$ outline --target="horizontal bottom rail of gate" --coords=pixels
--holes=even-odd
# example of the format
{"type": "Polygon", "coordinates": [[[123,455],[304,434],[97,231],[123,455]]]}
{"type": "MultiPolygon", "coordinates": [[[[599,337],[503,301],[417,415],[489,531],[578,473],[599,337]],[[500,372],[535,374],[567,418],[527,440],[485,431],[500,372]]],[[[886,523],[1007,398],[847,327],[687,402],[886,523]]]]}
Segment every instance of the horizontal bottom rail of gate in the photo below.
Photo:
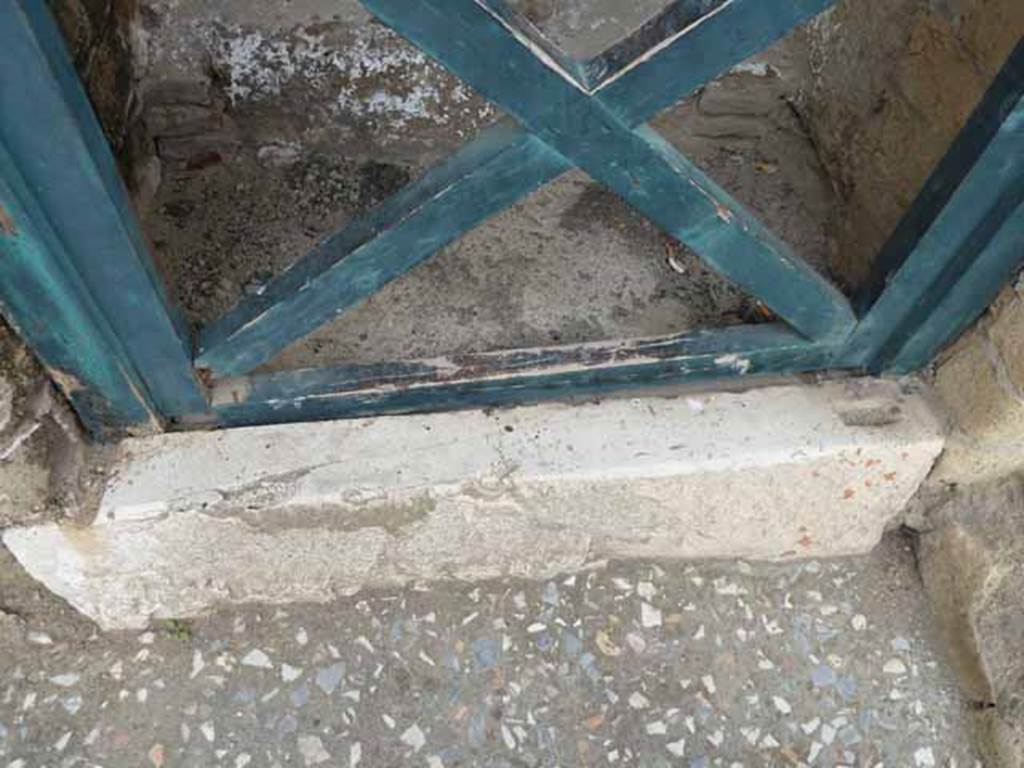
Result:
{"type": "Polygon", "coordinates": [[[211,407],[218,426],[234,426],[502,406],[593,396],[627,390],[716,379],[731,379],[770,375],[783,375],[827,369],[839,350],[831,345],[808,340],[780,325],[765,325],[699,331],[663,338],[469,354],[397,363],[356,364],[259,374],[217,381],[213,386],[211,407]]]}

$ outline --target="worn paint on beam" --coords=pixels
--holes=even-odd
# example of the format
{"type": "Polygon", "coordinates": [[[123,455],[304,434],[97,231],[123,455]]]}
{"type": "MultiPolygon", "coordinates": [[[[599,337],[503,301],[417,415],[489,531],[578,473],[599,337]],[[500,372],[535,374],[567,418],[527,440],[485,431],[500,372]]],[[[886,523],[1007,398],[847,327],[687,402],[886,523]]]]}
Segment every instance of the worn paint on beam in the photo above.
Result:
{"type": "Polygon", "coordinates": [[[583,66],[589,92],[594,93],[608,86],[632,70],[657,57],[660,52],[671,47],[676,39],[692,32],[697,25],[704,23],[736,0],[681,0],[670,5],[644,24],[636,31],[590,60],[583,66]]]}
{"type": "Polygon", "coordinates": [[[365,0],[365,5],[397,31],[454,72],[476,90],[517,118],[529,131],[695,251],[714,268],[754,294],[786,321],[811,338],[833,338],[847,334],[854,317],[844,297],[728,194],[653,131],[645,127],[631,129],[596,98],[587,95],[516,35],[480,0],[421,0],[413,13],[402,0],[365,0]]]}
{"type": "Polygon", "coordinates": [[[124,364],[124,352],[86,287],[81,283],[65,249],[2,145],[0,145],[0,310],[22,338],[32,346],[51,375],[71,401],[84,424],[96,437],[105,437],[120,430],[158,431],[160,421],[133,370],[124,364]]]}
{"type": "Polygon", "coordinates": [[[780,325],[734,327],[665,338],[461,355],[449,358],[290,371],[223,380],[214,386],[212,407],[219,424],[226,426],[502,406],[593,396],[656,386],[719,379],[740,379],[762,375],[781,375],[826,368],[834,350],[828,346],[807,341],[780,325]]]}
{"type": "MultiPolygon", "coordinates": [[[[3,52],[5,75],[0,90],[0,136],[5,184],[2,203],[15,227],[23,217],[30,232],[18,236],[13,256],[5,264],[5,304],[11,320],[30,339],[41,358],[81,381],[94,402],[103,404],[109,428],[148,425],[155,414],[161,420],[204,409],[207,403],[191,367],[191,346],[182,318],[172,307],[145,245],[114,160],[46,4],[37,0],[8,0],[0,5],[0,48],[3,52]],[[50,302],[54,314],[40,317],[37,306],[50,302]],[[114,369],[122,373],[100,376],[99,369],[114,369]],[[91,344],[79,344],[85,336],[92,336],[91,344]],[[36,327],[51,322],[52,328],[36,327]]],[[[82,418],[94,428],[98,422],[81,407],[82,418]]],[[[84,395],[72,399],[79,405],[84,395]]]]}
{"type": "Polygon", "coordinates": [[[470,228],[518,200],[520,196],[552,180],[570,167],[565,160],[509,121],[494,126],[381,205],[315,247],[309,254],[269,283],[259,296],[250,296],[201,333],[196,364],[218,376],[242,374],[271,359],[280,349],[355,305],[470,228]]]}
{"type": "MultiPolygon", "coordinates": [[[[686,14],[678,12],[673,21],[682,26],[648,51],[602,81],[595,91],[609,109],[622,119],[631,122],[630,116],[640,114],[650,117],[669,107],[739,63],[764,50],[798,27],[833,6],[836,0],[730,0],[719,5],[703,4],[710,10],[685,26],[686,14]]],[[[606,60],[629,59],[615,52],[616,45],[602,56],[606,60]]],[[[676,7],[686,9],[686,0],[678,0],[663,13],[670,15],[676,7]]],[[[656,35],[658,28],[646,31],[641,29],[639,35],[656,35]]],[[[631,46],[628,38],[618,46],[631,46]]],[[[700,12],[702,5],[694,8],[694,15],[700,12]]],[[[690,6],[701,0],[690,0],[690,6]]]]}

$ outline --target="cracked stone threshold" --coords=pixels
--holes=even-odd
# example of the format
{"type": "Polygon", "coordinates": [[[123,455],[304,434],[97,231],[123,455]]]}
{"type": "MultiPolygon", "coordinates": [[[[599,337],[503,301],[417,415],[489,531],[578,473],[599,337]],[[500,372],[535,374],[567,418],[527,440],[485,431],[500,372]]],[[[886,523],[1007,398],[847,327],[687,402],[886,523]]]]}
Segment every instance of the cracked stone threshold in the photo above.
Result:
{"type": "Polygon", "coordinates": [[[812,385],[777,386],[744,392],[617,399],[586,405],[549,404],[486,413],[479,411],[165,435],[124,441],[95,522],[87,527],[51,525],[7,530],[3,542],[34,577],[107,629],[140,628],[151,620],[196,616],[223,604],[321,602],[361,588],[440,579],[480,579],[511,575],[544,578],[614,558],[737,558],[771,560],[856,554],[870,550],[923,481],[943,446],[942,429],[923,398],[891,382],[863,379],[812,385]]]}

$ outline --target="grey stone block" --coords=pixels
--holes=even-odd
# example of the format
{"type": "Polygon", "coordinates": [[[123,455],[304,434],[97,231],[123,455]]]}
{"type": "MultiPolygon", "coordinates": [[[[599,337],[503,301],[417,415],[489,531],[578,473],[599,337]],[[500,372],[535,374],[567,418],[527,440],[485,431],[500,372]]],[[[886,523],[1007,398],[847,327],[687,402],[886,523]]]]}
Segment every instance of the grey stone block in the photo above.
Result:
{"type": "Polygon", "coordinates": [[[1024,767],[1024,601],[1020,600],[1024,590],[1024,480],[1016,478],[998,484],[962,490],[934,509],[925,518],[926,531],[920,536],[919,563],[938,628],[949,650],[949,657],[964,691],[976,707],[976,717],[981,746],[988,753],[990,766],[1024,767]]]}

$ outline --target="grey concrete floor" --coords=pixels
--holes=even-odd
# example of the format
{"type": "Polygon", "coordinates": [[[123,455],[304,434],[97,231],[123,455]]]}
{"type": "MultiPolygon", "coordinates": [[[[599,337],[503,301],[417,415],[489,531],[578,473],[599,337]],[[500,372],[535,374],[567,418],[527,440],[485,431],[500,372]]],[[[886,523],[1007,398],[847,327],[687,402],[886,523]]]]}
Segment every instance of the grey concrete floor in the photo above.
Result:
{"type": "Polygon", "coordinates": [[[459,766],[884,766],[921,768],[977,765],[966,726],[967,712],[935,648],[908,544],[893,536],[870,558],[770,567],[741,564],[622,564],[544,583],[509,581],[431,586],[353,595],[328,606],[229,612],[189,624],[165,625],[140,634],[103,635],[31,590],[0,578],[0,602],[11,612],[4,623],[0,675],[0,765],[15,768],[42,766],[459,766]]]}

